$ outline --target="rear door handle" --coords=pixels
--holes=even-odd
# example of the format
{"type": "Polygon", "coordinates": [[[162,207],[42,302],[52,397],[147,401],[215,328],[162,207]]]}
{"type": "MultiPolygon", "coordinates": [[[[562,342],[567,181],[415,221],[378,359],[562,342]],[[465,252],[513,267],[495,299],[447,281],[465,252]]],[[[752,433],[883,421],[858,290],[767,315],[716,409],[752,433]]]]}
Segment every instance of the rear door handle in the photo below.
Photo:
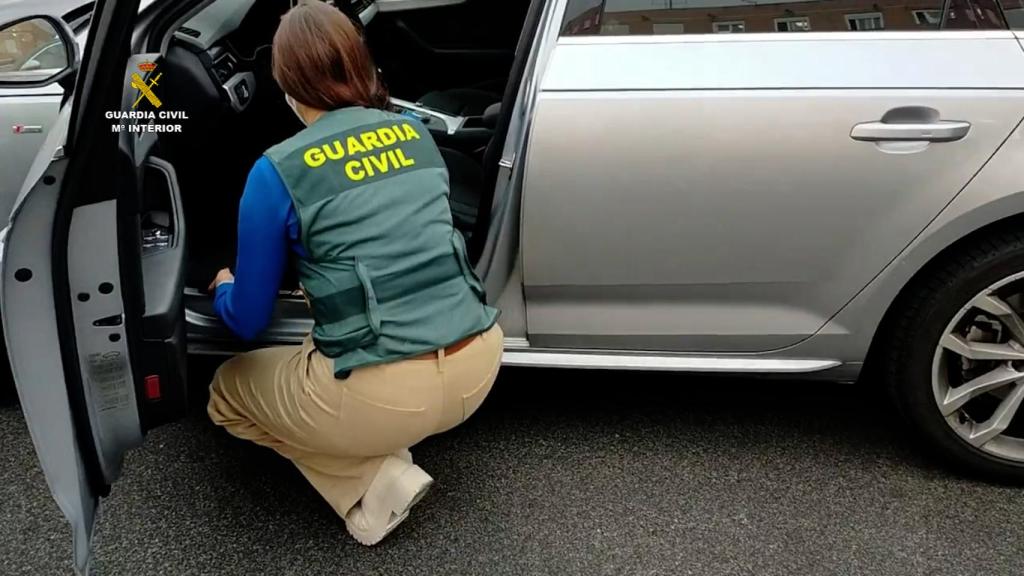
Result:
{"type": "Polygon", "coordinates": [[[879,121],[858,124],[853,127],[850,135],[854,140],[879,142],[892,141],[913,141],[948,142],[962,139],[969,133],[971,125],[967,122],[957,121],[943,121],[924,123],[890,123],[879,121]]]}

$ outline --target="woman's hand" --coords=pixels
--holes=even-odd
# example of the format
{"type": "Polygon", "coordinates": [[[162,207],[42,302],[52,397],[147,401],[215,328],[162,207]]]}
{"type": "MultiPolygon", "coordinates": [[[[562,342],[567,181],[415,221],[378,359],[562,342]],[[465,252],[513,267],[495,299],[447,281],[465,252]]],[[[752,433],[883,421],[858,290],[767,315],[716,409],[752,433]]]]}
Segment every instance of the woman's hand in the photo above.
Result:
{"type": "Polygon", "coordinates": [[[215,277],[208,287],[208,292],[215,292],[217,286],[222,283],[234,281],[234,277],[229,268],[222,268],[215,277]]]}

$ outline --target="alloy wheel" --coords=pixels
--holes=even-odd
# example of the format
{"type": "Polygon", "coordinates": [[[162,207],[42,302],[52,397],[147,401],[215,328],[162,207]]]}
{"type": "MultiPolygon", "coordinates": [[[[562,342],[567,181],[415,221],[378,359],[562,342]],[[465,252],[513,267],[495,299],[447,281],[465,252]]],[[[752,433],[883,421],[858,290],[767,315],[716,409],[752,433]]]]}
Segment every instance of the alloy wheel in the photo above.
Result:
{"type": "Polygon", "coordinates": [[[1024,415],[1020,415],[1024,396],[1024,323],[1021,312],[1024,308],[1024,272],[999,281],[977,295],[958,311],[945,330],[934,355],[932,377],[934,397],[939,411],[953,431],[968,444],[992,456],[1016,462],[1024,462],[1024,415]]]}

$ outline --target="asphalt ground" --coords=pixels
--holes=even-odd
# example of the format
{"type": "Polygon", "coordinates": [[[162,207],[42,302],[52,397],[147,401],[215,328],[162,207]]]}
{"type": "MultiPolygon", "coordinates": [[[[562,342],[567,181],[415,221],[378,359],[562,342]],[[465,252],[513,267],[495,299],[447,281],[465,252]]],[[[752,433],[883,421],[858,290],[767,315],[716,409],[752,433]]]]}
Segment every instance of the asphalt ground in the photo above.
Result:
{"type": "MultiPolygon", "coordinates": [[[[149,433],[146,445],[128,457],[123,477],[103,506],[95,539],[97,575],[260,575],[691,574],[703,576],[733,574],[1024,575],[1024,491],[959,477],[922,456],[871,388],[771,380],[730,380],[677,375],[506,369],[481,411],[462,427],[413,447],[414,457],[438,482],[402,527],[376,548],[362,548],[348,537],[342,524],[290,464],[270,452],[228,437],[205,419],[200,393],[189,418],[149,433]]],[[[9,398],[0,403],[0,574],[70,574],[70,534],[46,489],[17,402],[9,398]]]]}

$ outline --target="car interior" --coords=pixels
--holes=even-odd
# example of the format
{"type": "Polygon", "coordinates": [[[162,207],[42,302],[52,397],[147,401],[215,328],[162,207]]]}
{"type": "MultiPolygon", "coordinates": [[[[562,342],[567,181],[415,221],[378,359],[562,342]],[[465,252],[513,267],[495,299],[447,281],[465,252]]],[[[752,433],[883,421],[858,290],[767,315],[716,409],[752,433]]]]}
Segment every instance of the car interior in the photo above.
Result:
{"type": "MultiPolygon", "coordinates": [[[[147,52],[163,52],[154,72],[160,72],[159,94],[167,109],[187,112],[181,133],[161,133],[152,154],[174,167],[187,229],[186,292],[204,291],[218,269],[234,265],[238,207],[249,169],[265,150],[303,128],[288,106],[271,73],[271,42],[280,18],[294,3],[290,0],[216,0],[185,19],[177,16],[158,50],[152,40],[147,52]]],[[[510,75],[530,0],[495,3],[481,0],[337,0],[335,4],[359,26],[391,95],[393,111],[414,117],[425,124],[441,149],[450,173],[451,203],[454,225],[466,237],[472,256],[479,253],[479,241],[486,237],[486,218],[480,207],[490,201],[502,143],[502,102],[506,95],[510,75]]],[[[150,204],[143,218],[143,251],[160,247],[170,233],[166,203],[157,192],[144,194],[150,204]]],[[[282,299],[297,299],[295,276],[288,276],[282,288],[282,299]]]]}

